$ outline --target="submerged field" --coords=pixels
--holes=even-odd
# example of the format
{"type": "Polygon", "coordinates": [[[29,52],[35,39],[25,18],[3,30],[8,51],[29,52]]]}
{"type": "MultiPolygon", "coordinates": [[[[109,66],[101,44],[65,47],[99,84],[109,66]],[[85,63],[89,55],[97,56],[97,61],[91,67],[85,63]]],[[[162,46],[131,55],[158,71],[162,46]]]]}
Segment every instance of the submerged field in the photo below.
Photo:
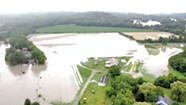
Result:
{"type": "Polygon", "coordinates": [[[42,33],[93,33],[108,32],[156,32],[156,30],[144,29],[128,28],[112,27],[105,27],[89,26],[80,26],[72,24],[68,25],[59,25],[47,27],[41,28],[37,30],[37,32],[42,33]]]}
{"type": "Polygon", "coordinates": [[[167,32],[129,32],[125,33],[125,34],[133,37],[134,39],[139,40],[143,40],[147,39],[158,40],[160,36],[161,37],[167,37],[168,38],[170,36],[174,35],[174,34],[167,32]]]}

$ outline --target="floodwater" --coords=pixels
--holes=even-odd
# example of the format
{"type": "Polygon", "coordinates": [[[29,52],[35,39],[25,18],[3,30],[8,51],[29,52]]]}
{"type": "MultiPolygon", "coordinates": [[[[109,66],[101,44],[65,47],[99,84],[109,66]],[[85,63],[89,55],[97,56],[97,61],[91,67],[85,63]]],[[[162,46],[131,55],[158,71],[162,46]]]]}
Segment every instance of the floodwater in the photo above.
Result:
{"type": "Polygon", "coordinates": [[[30,38],[31,41],[45,53],[47,57],[47,61],[45,65],[38,66],[38,65],[33,66],[29,65],[9,66],[4,62],[5,49],[10,46],[1,45],[0,48],[0,84],[0,105],[22,105],[27,97],[32,101],[39,101],[43,105],[50,105],[50,102],[57,101],[69,102],[73,100],[79,88],[71,66],[79,63],[86,60],[87,57],[96,57],[125,56],[133,56],[132,61],[143,60],[144,64],[143,69],[147,72],[151,74],[157,74],[156,76],[160,75],[165,74],[164,69],[168,71],[167,66],[168,58],[172,55],[177,53],[181,51],[181,50],[174,48],[172,49],[168,48],[156,56],[150,56],[144,46],[139,44],[135,41],[132,41],[122,36],[117,33],[103,33],[95,34],[62,34],[40,35],[42,34],[33,35],[30,38]]]}

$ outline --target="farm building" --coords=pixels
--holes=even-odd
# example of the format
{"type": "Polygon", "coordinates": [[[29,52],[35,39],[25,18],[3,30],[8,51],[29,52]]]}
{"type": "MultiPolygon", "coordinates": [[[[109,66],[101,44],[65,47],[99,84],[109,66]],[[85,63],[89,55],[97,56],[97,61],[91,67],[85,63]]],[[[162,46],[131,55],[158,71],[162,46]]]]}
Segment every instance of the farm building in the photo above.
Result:
{"type": "Polygon", "coordinates": [[[107,82],[108,76],[106,75],[107,76],[102,76],[100,79],[99,83],[97,84],[100,86],[105,86],[107,82]]]}
{"type": "Polygon", "coordinates": [[[119,64],[117,60],[118,59],[113,58],[109,59],[109,60],[105,62],[105,67],[110,67],[114,65],[118,65],[119,64]]]}

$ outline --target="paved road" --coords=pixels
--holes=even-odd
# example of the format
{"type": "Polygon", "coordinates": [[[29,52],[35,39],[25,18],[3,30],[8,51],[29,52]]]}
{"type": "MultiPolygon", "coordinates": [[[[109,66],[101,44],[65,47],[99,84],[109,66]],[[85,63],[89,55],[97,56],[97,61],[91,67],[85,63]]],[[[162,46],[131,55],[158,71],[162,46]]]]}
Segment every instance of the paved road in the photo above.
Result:
{"type": "Polygon", "coordinates": [[[73,105],[78,105],[78,104],[80,100],[88,85],[91,81],[93,76],[94,76],[97,71],[98,70],[92,70],[92,72],[88,79],[83,87],[81,91],[76,98],[76,99],[73,105]]]}

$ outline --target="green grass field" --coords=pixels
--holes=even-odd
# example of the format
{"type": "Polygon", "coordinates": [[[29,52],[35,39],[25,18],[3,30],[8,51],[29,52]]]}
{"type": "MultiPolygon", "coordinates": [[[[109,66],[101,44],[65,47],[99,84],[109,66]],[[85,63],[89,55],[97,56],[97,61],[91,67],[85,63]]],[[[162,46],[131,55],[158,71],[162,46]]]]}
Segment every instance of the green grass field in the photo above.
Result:
{"type": "MultiPolygon", "coordinates": [[[[111,104],[111,102],[106,95],[106,89],[107,91],[110,87],[110,81],[108,78],[107,85],[103,87],[98,86],[98,84],[94,83],[90,83],[84,93],[80,101],[80,104],[78,105],[107,105],[111,104]],[[90,90],[94,89],[95,91],[95,93],[91,93],[93,92],[90,90]],[[84,103],[84,98],[86,98],[86,103],[84,103]]],[[[98,74],[98,73],[94,75],[93,79],[95,79],[99,78],[104,74],[98,74]]]]}
{"type": "Polygon", "coordinates": [[[179,77],[180,78],[184,78],[186,76],[182,75],[184,74],[174,69],[169,65],[168,64],[169,72],[175,76],[179,77]]]}
{"type": "Polygon", "coordinates": [[[85,83],[89,77],[92,71],[88,69],[82,67],[78,65],[77,66],[77,67],[79,71],[84,82],[85,83]]]}
{"type": "Polygon", "coordinates": [[[41,33],[94,33],[109,32],[156,32],[156,30],[144,29],[128,28],[111,27],[106,27],[90,26],[79,26],[72,24],[68,25],[59,25],[47,27],[41,28],[36,31],[36,32],[41,33]]]}

